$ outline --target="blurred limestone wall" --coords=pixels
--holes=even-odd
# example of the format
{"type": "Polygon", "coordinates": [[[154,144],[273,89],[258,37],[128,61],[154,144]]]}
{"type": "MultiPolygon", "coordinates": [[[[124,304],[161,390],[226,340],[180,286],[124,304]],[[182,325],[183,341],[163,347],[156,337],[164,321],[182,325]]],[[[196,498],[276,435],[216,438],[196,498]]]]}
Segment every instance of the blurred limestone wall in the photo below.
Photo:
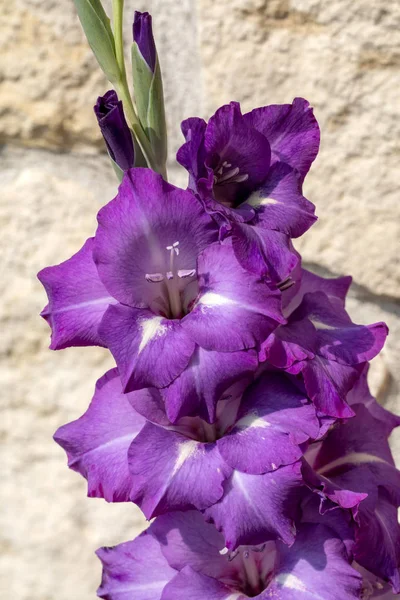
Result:
{"type": "MultiPolygon", "coordinates": [[[[0,0],[0,67],[1,295],[1,436],[0,589],[2,600],[87,600],[94,598],[101,572],[93,551],[100,545],[110,545],[132,538],[145,524],[134,506],[114,505],[85,498],[85,482],[66,468],[63,452],[52,442],[52,434],[59,425],[80,416],[87,406],[97,378],[113,364],[105,351],[97,349],[71,349],[58,353],[48,352],[49,331],[38,315],[46,300],[34,274],[42,267],[67,259],[94,232],[96,210],[114,196],[117,187],[92,115],[92,104],[108,88],[85,43],[71,0],[0,0]]],[[[400,294],[398,170],[399,166],[400,4],[395,0],[189,0],[126,0],[127,16],[144,9],[152,11],[164,76],[170,131],[170,179],[184,185],[185,177],[174,164],[174,155],[181,142],[179,122],[190,115],[208,116],[221,104],[235,98],[247,109],[269,103],[290,102],[294,96],[305,96],[313,104],[322,129],[322,150],[304,186],[306,194],[316,205],[320,220],[298,244],[308,266],[326,275],[353,274],[354,282],[348,308],[357,322],[387,321],[392,330],[384,352],[373,364],[371,383],[380,400],[395,411],[400,379],[398,365],[400,338],[399,298],[400,294]]]]}

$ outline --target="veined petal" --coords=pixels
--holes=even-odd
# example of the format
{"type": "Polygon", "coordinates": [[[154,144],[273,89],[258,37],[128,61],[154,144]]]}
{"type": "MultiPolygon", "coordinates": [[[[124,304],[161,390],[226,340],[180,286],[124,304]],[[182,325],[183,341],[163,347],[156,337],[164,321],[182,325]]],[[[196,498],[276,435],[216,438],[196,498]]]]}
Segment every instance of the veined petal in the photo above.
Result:
{"type": "Polygon", "coordinates": [[[236,223],[232,225],[232,239],[234,252],[239,262],[249,271],[273,282],[278,283],[285,280],[295,268],[299,260],[298,254],[294,249],[289,236],[279,231],[275,231],[264,228],[259,225],[245,224],[236,223]]]}
{"type": "Polygon", "coordinates": [[[110,307],[105,316],[101,328],[101,335],[115,358],[120,374],[125,392],[153,386],[159,388],[169,385],[183,370],[187,366],[194,351],[195,345],[183,328],[179,320],[170,320],[156,315],[148,310],[142,310],[121,305],[110,307]]]}
{"type": "Polygon", "coordinates": [[[187,566],[166,586],[162,596],[162,600],[186,600],[189,598],[192,600],[246,600],[247,596],[237,592],[216,579],[194,571],[191,567],[187,566]]]}
{"type": "Polygon", "coordinates": [[[351,276],[346,276],[335,278],[325,278],[317,275],[301,267],[298,274],[298,283],[296,293],[291,297],[289,302],[285,304],[285,294],[283,298],[284,311],[285,317],[290,315],[299,307],[306,293],[319,292],[323,292],[330,298],[332,297],[340,300],[343,306],[352,280],[351,276]]]}
{"type": "Polygon", "coordinates": [[[385,489],[379,487],[376,499],[369,498],[361,505],[359,516],[360,526],[356,531],[356,543],[354,551],[355,560],[364,567],[382,579],[391,583],[393,590],[396,594],[400,594],[400,527],[398,521],[398,508],[391,500],[385,489]]]}
{"type": "Polygon", "coordinates": [[[296,463],[262,475],[249,475],[235,470],[230,479],[224,484],[224,495],[221,500],[205,511],[206,518],[212,520],[225,537],[226,545],[229,550],[234,550],[240,545],[256,545],[261,544],[269,540],[282,539],[285,543],[290,544],[294,541],[295,529],[293,521],[296,516],[298,500],[297,495],[302,482],[300,463],[296,463]]]}
{"type": "Polygon", "coordinates": [[[300,306],[293,315],[293,320],[308,318],[316,329],[318,336],[319,353],[327,359],[336,361],[346,365],[355,365],[370,360],[376,356],[382,348],[388,333],[388,328],[383,322],[367,326],[354,324],[344,309],[341,301],[333,297],[329,298],[322,292],[314,292],[305,295],[300,306]]]}
{"type": "Polygon", "coordinates": [[[175,512],[162,515],[153,522],[150,528],[152,535],[159,541],[163,553],[172,567],[180,571],[187,565],[196,571],[217,579],[230,577],[237,568],[229,562],[226,555],[222,552],[225,546],[225,542],[223,537],[214,526],[206,522],[203,515],[198,511],[188,511],[184,512],[175,512]]]}
{"type": "Polygon", "coordinates": [[[244,116],[246,123],[258,130],[268,139],[271,147],[271,164],[279,161],[286,163],[297,170],[303,180],[318,153],[320,137],[319,126],[313,114],[313,110],[307,101],[301,98],[295,98],[292,104],[272,105],[255,109],[244,116]]]}
{"type": "Polygon", "coordinates": [[[226,352],[252,348],[265,339],[278,324],[284,322],[280,308],[280,292],[271,290],[266,283],[247,271],[238,263],[230,244],[214,244],[205,250],[198,258],[199,295],[194,308],[182,321],[182,326],[201,348],[226,352]]]}
{"type": "Polygon", "coordinates": [[[52,330],[51,344],[50,348],[54,350],[72,346],[105,345],[98,333],[98,329],[103,316],[109,305],[117,302],[106,289],[100,279],[92,257],[93,245],[93,238],[89,238],[78,252],[66,261],[56,266],[48,267],[39,272],[38,277],[45,288],[49,302],[40,315],[49,323],[52,330]]]}
{"type": "Polygon", "coordinates": [[[160,600],[165,586],[177,573],[168,563],[161,551],[160,544],[148,532],[144,532],[133,541],[127,542],[111,548],[100,548],[96,553],[103,565],[102,583],[97,592],[98,597],[110,600],[160,600]]]}
{"type": "Polygon", "coordinates": [[[330,361],[321,356],[316,355],[313,359],[307,360],[303,365],[301,370],[308,395],[322,415],[340,418],[348,418],[354,416],[353,409],[346,403],[346,395],[352,387],[359,376],[360,372],[359,366],[348,366],[340,364],[334,361],[330,361]]]}
{"type": "Polygon", "coordinates": [[[177,160],[189,173],[189,188],[197,192],[197,181],[202,178],[207,176],[205,165],[204,135],[206,127],[206,122],[202,119],[194,117],[184,120],[181,125],[181,129],[186,141],[177,152],[177,160]]]}
{"type": "Polygon", "coordinates": [[[215,444],[204,444],[185,437],[178,433],[147,423],[144,428],[141,435],[136,437],[129,450],[129,465],[134,483],[131,499],[138,504],[148,519],[173,510],[186,510],[190,508],[204,509],[220,499],[223,493],[222,483],[232,470],[225,465],[215,444]]]}
{"type": "Polygon", "coordinates": [[[275,598],[281,600],[340,600],[359,600],[362,584],[362,580],[360,574],[350,566],[345,547],[343,543],[331,529],[322,525],[307,525],[301,526],[297,534],[295,542],[290,549],[278,541],[278,560],[273,577],[266,591],[260,596],[260,600],[267,600],[267,598],[275,598]]]}
{"type": "Polygon", "coordinates": [[[300,445],[312,438],[317,438],[319,433],[319,422],[316,416],[315,408],[284,375],[266,373],[248,388],[242,400],[235,427],[226,435],[216,442],[221,454],[227,463],[233,468],[246,473],[259,474],[269,471],[275,471],[278,467],[296,462],[303,454],[300,445]]]}
{"type": "Polygon", "coordinates": [[[259,226],[265,228],[279,231],[293,238],[303,235],[318,218],[314,215],[315,206],[302,195],[301,182],[297,172],[285,163],[277,162],[271,167],[266,178],[261,187],[252,193],[246,201],[255,210],[259,226]]]}
{"type": "MultiPolygon", "coordinates": [[[[67,453],[69,467],[78,472],[88,480],[88,497],[103,497],[109,502],[130,501],[132,481],[128,466],[128,450],[132,441],[145,424],[145,419],[134,410],[123,392],[117,369],[113,369],[107,373],[97,382],[94,396],[88,409],[84,415],[77,420],[59,428],[54,436],[56,441],[67,453]]],[[[134,393],[147,397],[148,391],[144,390],[134,393]]]]}
{"type": "Polygon", "coordinates": [[[198,346],[197,347],[187,367],[167,388],[162,391],[165,400],[167,413],[171,422],[175,422],[182,416],[199,416],[212,424],[216,417],[216,406],[218,401],[222,396],[239,378],[250,378],[258,366],[257,354],[254,350],[225,353],[206,350],[198,346]]]}

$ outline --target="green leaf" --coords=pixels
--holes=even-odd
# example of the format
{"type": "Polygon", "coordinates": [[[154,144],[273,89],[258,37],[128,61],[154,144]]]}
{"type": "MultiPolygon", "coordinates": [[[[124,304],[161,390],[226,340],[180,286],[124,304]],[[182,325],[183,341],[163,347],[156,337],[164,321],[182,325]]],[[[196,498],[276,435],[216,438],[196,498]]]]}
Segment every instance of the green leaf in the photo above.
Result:
{"type": "Polygon", "coordinates": [[[111,22],[105,11],[101,2],[101,0],[89,0],[94,10],[99,18],[100,18],[106,29],[110,39],[112,43],[115,50],[114,38],[113,31],[112,32],[111,22]]]}
{"type": "Polygon", "coordinates": [[[167,158],[167,129],[166,125],[162,78],[157,56],[155,71],[149,91],[149,97],[147,117],[148,136],[155,155],[156,161],[159,165],[165,165],[167,158]]]}
{"type": "Polygon", "coordinates": [[[120,73],[115,54],[114,40],[109,23],[104,22],[107,18],[99,0],[74,0],[78,15],[90,46],[100,66],[106,75],[110,82],[115,83],[120,77],[120,73]],[[100,5],[100,16],[97,12],[100,5]]]}

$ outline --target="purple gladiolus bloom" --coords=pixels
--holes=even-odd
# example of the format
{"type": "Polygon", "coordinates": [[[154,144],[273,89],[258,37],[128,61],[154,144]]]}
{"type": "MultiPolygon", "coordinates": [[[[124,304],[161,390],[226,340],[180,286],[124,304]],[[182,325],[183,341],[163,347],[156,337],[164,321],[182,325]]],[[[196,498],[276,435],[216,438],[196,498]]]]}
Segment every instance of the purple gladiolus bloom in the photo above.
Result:
{"type": "Polygon", "coordinates": [[[242,116],[239,104],[234,102],[220,108],[207,124],[201,119],[192,118],[183,122],[181,127],[187,141],[178,152],[177,159],[189,171],[189,187],[202,198],[207,210],[214,216],[221,227],[222,234],[231,231],[235,253],[246,268],[267,277],[276,282],[283,281],[297,264],[298,258],[289,240],[303,234],[315,222],[314,207],[302,194],[302,182],[318,151],[319,143],[319,128],[307,101],[297,97],[291,105],[262,107],[242,116]]]}
{"type": "Polygon", "coordinates": [[[127,600],[133,597],[137,600],[185,600],[192,597],[201,600],[245,600],[249,597],[264,600],[275,598],[279,600],[313,600],[320,598],[326,600],[355,600],[360,598],[362,579],[360,573],[352,567],[344,544],[335,532],[328,527],[311,523],[301,524],[295,543],[289,548],[280,542],[269,542],[260,546],[241,546],[234,552],[229,552],[224,546],[224,538],[195,511],[159,517],[146,532],[133,541],[111,548],[101,548],[97,553],[103,564],[103,577],[98,593],[99,597],[109,600],[127,600]]]}
{"type": "Polygon", "coordinates": [[[67,451],[70,466],[88,479],[89,495],[102,496],[111,501],[132,500],[140,506],[147,519],[171,511],[195,508],[204,512],[224,534],[227,548],[234,549],[241,544],[256,544],[279,538],[290,544],[295,540],[293,524],[297,511],[297,496],[302,483],[300,461],[308,441],[318,439],[320,435],[320,425],[313,406],[284,374],[264,373],[241,394],[240,387],[223,396],[217,405],[215,422],[210,424],[199,417],[183,417],[172,424],[167,416],[161,394],[157,389],[147,389],[124,394],[117,371],[113,370],[99,381],[90,407],[83,417],[59,429],[54,439],[67,451]]]}
{"type": "Polygon", "coordinates": [[[131,132],[125,118],[122,102],[118,100],[117,93],[113,90],[109,90],[103,97],[99,97],[94,108],[98,123],[105,141],[111,158],[123,171],[126,171],[134,166],[134,147],[131,132]]]}
{"type": "MultiPolygon", "coordinates": [[[[219,244],[217,226],[193,194],[176,188],[148,169],[133,169],[126,174],[116,198],[99,211],[97,234],[74,257],[58,266],[45,269],[38,275],[49,295],[49,303],[42,314],[52,327],[52,348],[58,348],[70,345],[98,344],[107,346],[115,356],[125,391],[151,387],[166,388],[188,368],[188,376],[176,383],[175,396],[179,394],[183,404],[190,401],[183,395],[185,390],[193,403],[194,376],[200,364],[204,365],[204,376],[213,381],[216,397],[211,399],[212,386],[199,394],[208,397],[210,417],[219,392],[234,383],[235,378],[255,370],[258,365],[254,355],[243,353],[263,342],[277,325],[285,322],[281,310],[281,292],[270,288],[265,282],[247,271],[238,263],[229,241],[219,244]],[[219,357],[217,353],[229,353],[231,360],[219,357]]],[[[181,408],[177,407],[176,417],[181,414],[181,408]]]]}
{"type": "Polygon", "coordinates": [[[289,297],[286,303],[283,291],[284,313],[289,322],[275,330],[263,345],[260,357],[276,367],[294,374],[301,372],[308,395],[315,404],[322,415],[343,418],[352,416],[354,412],[346,401],[346,395],[360,376],[364,363],[375,357],[383,347],[388,331],[387,326],[382,322],[366,326],[354,324],[344,308],[345,296],[351,281],[351,278],[323,279],[302,270],[300,286],[294,296],[288,289],[289,297]]]}
{"type": "Polygon", "coordinates": [[[366,369],[348,397],[349,402],[356,415],[340,426],[332,429],[320,445],[318,453],[312,452],[311,466],[314,470],[313,474],[309,472],[304,473],[310,484],[321,497],[321,510],[325,511],[336,505],[346,508],[357,507],[355,514],[358,525],[355,529],[355,545],[353,551],[355,560],[378,577],[391,583],[395,593],[400,593],[400,528],[397,521],[397,510],[400,505],[400,473],[395,466],[388,442],[388,438],[393,429],[400,425],[400,418],[382,408],[370,394],[366,381],[366,369]]]}
{"type": "Polygon", "coordinates": [[[156,64],[156,49],[153,35],[152,24],[152,17],[148,12],[140,13],[142,12],[135,11],[133,27],[133,38],[138,46],[139,50],[150,70],[154,73],[156,64]]]}

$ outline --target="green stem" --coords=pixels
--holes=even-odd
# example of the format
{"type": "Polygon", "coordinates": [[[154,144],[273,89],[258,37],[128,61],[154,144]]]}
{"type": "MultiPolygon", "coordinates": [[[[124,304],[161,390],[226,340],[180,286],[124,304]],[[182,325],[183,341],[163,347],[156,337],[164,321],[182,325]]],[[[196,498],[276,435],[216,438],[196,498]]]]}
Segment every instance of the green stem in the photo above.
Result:
{"type": "Polygon", "coordinates": [[[113,0],[113,17],[115,46],[116,58],[120,73],[119,81],[114,85],[123,104],[125,114],[128,121],[141,148],[147,163],[149,167],[156,171],[160,170],[155,163],[151,146],[137,116],[132,100],[128,85],[125,66],[123,35],[123,20],[124,0],[113,0]]]}

